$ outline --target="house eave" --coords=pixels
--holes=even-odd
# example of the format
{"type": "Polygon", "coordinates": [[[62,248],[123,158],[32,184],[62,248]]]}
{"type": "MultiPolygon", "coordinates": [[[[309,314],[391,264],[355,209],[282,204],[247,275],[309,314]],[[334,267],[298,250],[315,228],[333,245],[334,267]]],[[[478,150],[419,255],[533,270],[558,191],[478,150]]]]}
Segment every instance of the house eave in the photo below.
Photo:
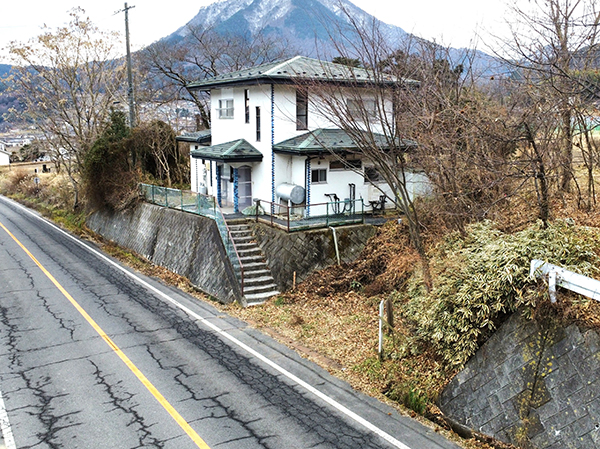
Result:
{"type": "Polygon", "coordinates": [[[224,157],[205,155],[199,154],[195,154],[191,151],[191,157],[195,159],[199,159],[218,162],[223,163],[232,163],[255,162],[260,162],[264,159],[262,155],[258,156],[234,156],[230,157],[224,156],[224,157]]]}
{"type": "Polygon", "coordinates": [[[283,154],[301,156],[320,156],[326,154],[333,154],[343,155],[349,153],[356,153],[352,151],[347,149],[327,149],[323,148],[311,149],[301,149],[286,147],[282,148],[280,147],[278,148],[274,147],[272,152],[279,154],[283,154]]]}
{"type": "Polygon", "coordinates": [[[342,87],[357,87],[364,88],[385,86],[392,87],[405,87],[408,83],[400,81],[347,80],[343,80],[311,78],[263,77],[257,78],[234,80],[220,80],[210,83],[193,83],[186,86],[189,91],[203,91],[207,92],[213,89],[243,86],[254,86],[275,84],[280,85],[296,85],[305,86],[324,84],[341,86],[342,87]]]}

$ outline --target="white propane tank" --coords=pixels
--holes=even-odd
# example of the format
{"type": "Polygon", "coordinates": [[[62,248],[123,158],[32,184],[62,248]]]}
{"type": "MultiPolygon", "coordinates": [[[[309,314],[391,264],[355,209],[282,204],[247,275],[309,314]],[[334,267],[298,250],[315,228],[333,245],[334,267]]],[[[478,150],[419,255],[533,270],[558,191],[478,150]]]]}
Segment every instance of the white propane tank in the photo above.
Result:
{"type": "Polygon", "coordinates": [[[286,183],[281,183],[276,189],[276,193],[278,197],[286,201],[290,201],[294,204],[300,204],[304,202],[305,198],[305,190],[302,186],[286,183]]]}

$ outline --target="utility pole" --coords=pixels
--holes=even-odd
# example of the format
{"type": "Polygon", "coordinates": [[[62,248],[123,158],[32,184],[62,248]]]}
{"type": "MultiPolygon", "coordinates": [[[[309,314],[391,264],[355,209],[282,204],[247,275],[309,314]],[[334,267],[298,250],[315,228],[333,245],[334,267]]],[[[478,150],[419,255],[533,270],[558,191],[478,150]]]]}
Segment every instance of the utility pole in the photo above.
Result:
{"type": "Polygon", "coordinates": [[[124,4],[124,9],[121,11],[117,11],[117,13],[121,12],[125,12],[125,24],[127,60],[128,89],[129,116],[130,126],[132,128],[134,128],[136,124],[135,108],[132,69],[129,34],[128,13],[129,9],[136,7],[134,6],[128,6],[126,1],[124,4]]]}

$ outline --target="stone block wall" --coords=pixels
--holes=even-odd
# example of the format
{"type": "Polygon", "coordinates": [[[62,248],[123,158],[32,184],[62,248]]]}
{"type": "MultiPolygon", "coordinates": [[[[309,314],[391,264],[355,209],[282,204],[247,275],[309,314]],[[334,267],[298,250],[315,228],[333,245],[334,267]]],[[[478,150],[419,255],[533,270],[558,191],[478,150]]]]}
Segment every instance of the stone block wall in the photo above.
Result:
{"type": "MultiPolygon", "coordinates": [[[[294,272],[296,273],[296,281],[301,283],[311,272],[337,263],[333,234],[332,229],[324,229],[287,233],[261,223],[250,222],[254,235],[266,258],[270,269],[280,291],[284,291],[292,287],[294,272]]],[[[369,225],[355,225],[336,228],[340,258],[342,262],[350,262],[356,259],[364,247],[368,239],[376,233],[376,227],[369,225]]]]}
{"type": "Polygon", "coordinates": [[[574,325],[564,328],[550,320],[539,323],[526,320],[515,314],[486,342],[458,375],[449,384],[440,398],[440,407],[449,417],[474,430],[525,448],[551,449],[600,447],[600,338],[595,330],[583,330],[574,325]]]}
{"type": "Polygon", "coordinates": [[[88,227],[105,238],[133,251],[153,262],[189,279],[198,288],[222,302],[229,303],[241,298],[241,290],[225,251],[215,221],[203,217],[145,203],[141,203],[133,209],[119,212],[101,211],[96,212],[86,219],[88,227]]]}

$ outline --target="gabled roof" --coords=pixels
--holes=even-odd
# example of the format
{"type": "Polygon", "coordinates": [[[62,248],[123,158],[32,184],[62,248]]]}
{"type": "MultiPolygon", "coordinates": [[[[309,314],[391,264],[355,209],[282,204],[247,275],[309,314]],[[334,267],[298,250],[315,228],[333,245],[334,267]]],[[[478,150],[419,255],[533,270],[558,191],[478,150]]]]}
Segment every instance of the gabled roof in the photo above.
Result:
{"type": "Polygon", "coordinates": [[[240,85],[272,83],[286,84],[310,81],[329,82],[344,84],[348,83],[371,84],[396,84],[400,83],[418,85],[418,81],[397,78],[389,75],[384,79],[374,79],[372,71],[362,68],[356,68],[330,62],[318,60],[302,56],[297,56],[287,60],[264,64],[250,68],[216,76],[208,79],[191,83],[186,87],[191,90],[209,90],[213,88],[240,85]]]}
{"type": "Polygon", "coordinates": [[[201,147],[191,151],[191,156],[195,158],[210,160],[220,162],[232,163],[237,162],[255,162],[262,161],[263,157],[262,153],[261,153],[244,139],[237,140],[207,147],[201,147]]]}
{"type": "Polygon", "coordinates": [[[210,145],[211,141],[211,130],[210,129],[188,133],[176,137],[177,141],[193,143],[198,143],[202,145],[210,145]]]}
{"type": "MultiPolygon", "coordinates": [[[[350,135],[345,130],[339,129],[317,129],[281,142],[273,146],[273,151],[277,153],[296,154],[310,155],[330,152],[341,153],[350,152],[348,153],[360,152],[360,147],[350,135]]],[[[390,143],[387,137],[381,134],[373,133],[366,138],[372,139],[376,146],[381,149],[386,150],[390,148],[390,143]]],[[[396,143],[398,147],[407,149],[412,148],[417,146],[416,142],[409,140],[397,140],[396,143]]]]}

